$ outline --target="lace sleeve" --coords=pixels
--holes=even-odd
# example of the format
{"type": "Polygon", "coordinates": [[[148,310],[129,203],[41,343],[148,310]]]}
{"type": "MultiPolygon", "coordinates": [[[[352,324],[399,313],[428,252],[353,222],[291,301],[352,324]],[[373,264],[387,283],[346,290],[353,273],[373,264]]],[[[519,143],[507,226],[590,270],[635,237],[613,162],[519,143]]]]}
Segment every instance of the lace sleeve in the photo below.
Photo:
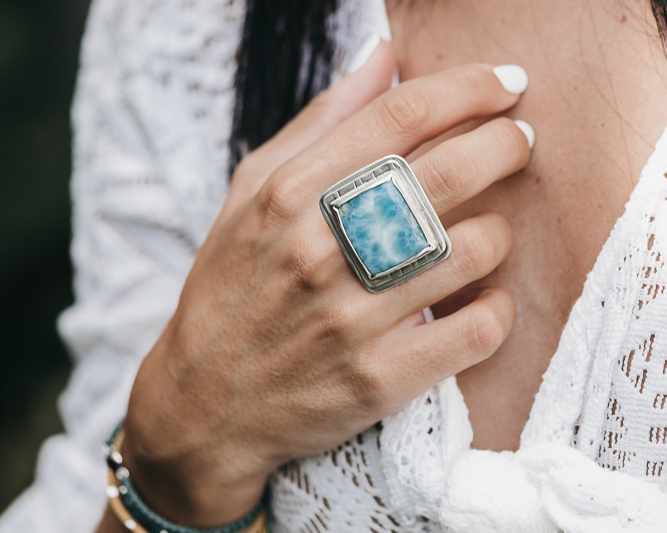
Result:
{"type": "Polygon", "coordinates": [[[58,327],[75,361],[75,370],[60,403],[67,434],[49,438],[40,452],[36,482],[0,519],[1,533],[81,533],[93,531],[105,505],[105,475],[101,444],[116,422],[122,417],[137,367],[161,332],[177,304],[180,290],[196,253],[226,193],[227,146],[232,100],[233,62],[243,11],[241,3],[228,0],[202,2],[166,0],[96,0],[92,6],[82,50],[81,67],[73,112],[75,134],[73,192],[74,202],[74,238],[72,252],[76,271],[75,284],[76,304],[62,315],[58,327]]]}

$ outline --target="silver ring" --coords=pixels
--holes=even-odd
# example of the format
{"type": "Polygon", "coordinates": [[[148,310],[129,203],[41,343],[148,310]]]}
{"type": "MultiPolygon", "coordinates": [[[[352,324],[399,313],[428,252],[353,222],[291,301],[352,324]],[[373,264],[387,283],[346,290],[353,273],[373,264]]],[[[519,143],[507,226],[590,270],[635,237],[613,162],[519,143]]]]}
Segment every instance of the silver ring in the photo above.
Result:
{"type": "Polygon", "coordinates": [[[365,287],[373,293],[385,291],[432,267],[449,256],[451,249],[451,243],[436,213],[408,163],[400,156],[390,155],[375,162],[343,179],[327,190],[320,199],[320,208],[347,260],[365,287]]]}

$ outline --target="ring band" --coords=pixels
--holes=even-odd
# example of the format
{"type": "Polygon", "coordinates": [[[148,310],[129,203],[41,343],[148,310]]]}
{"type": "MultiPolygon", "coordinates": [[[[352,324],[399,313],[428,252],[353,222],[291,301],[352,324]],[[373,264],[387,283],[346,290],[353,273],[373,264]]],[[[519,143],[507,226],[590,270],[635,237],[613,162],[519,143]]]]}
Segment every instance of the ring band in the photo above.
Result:
{"type": "Polygon", "coordinates": [[[321,197],[320,207],[324,217],[349,263],[367,290],[374,293],[382,292],[399,284],[430,268],[448,257],[451,251],[451,243],[436,213],[408,163],[399,155],[391,155],[381,159],[341,180],[326,191],[321,197]]]}

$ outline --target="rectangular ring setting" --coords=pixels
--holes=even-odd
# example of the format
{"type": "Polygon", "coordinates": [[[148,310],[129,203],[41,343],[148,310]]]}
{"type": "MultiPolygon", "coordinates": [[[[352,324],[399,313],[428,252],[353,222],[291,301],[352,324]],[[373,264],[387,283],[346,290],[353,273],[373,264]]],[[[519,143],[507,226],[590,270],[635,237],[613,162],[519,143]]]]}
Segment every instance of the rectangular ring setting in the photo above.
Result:
{"type": "Polygon", "coordinates": [[[327,190],[321,197],[320,206],[323,214],[346,258],[365,287],[375,293],[384,291],[420,273],[445,259],[451,251],[451,243],[437,215],[408,163],[401,156],[391,155],[381,159],[343,179],[327,190]]]}

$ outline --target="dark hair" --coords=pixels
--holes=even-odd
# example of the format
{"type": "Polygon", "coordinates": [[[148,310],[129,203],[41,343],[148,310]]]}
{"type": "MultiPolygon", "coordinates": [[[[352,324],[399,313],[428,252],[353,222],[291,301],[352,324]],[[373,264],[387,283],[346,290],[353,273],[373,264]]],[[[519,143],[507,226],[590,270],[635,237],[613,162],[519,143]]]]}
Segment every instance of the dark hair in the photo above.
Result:
{"type": "MultiPolygon", "coordinates": [[[[332,39],[333,29],[331,16],[336,10],[338,0],[247,0],[247,8],[241,42],[238,54],[238,67],[235,81],[236,99],[230,143],[230,176],[238,163],[247,152],[256,148],[272,137],[314,97],[329,84],[334,47],[332,39]]],[[[655,16],[664,47],[667,35],[667,0],[651,0],[651,8],[655,16]]]]}
{"type": "Polygon", "coordinates": [[[334,48],[332,16],[337,6],[337,0],[247,0],[247,8],[241,42],[237,57],[238,65],[235,81],[236,97],[230,145],[230,167],[232,171],[247,151],[255,149],[273,136],[320,92],[329,85],[334,48]]]}
{"type": "Polygon", "coordinates": [[[651,0],[651,7],[656,20],[659,32],[662,40],[663,48],[664,49],[667,42],[667,0],[651,0]]]}

